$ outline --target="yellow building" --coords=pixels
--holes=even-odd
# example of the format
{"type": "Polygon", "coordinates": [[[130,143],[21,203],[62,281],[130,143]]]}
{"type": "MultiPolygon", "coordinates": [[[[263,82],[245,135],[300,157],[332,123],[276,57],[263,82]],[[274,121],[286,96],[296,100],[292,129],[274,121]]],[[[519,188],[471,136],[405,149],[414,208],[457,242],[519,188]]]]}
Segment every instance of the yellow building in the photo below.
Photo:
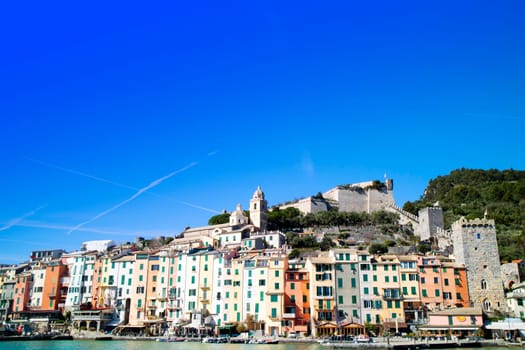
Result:
{"type": "Polygon", "coordinates": [[[318,257],[308,257],[307,265],[309,272],[311,284],[310,289],[310,303],[312,310],[312,334],[319,337],[337,334],[338,326],[336,322],[335,312],[336,310],[335,289],[334,280],[335,276],[334,265],[334,260],[329,256],[327,252],[320,252],[318,257]]]}

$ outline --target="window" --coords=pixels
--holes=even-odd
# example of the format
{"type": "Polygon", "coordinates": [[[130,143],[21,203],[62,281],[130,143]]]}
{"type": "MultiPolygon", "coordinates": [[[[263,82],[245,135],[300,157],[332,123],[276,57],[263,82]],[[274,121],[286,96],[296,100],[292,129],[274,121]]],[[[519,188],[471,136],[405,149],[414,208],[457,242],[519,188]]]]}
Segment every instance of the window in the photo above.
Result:
{"type": "Polygon", "coordinates": [[[449,281],[448,278],[445,278],[444,281],[444,285],[447,286],[449,285],[449,281]]]}
{"type": "Polygon", "coordinates": [[[338,278],[338,283],[337,287],[339,288],[343,288],[343,280],[342,278],[338,278]]]}
{"type": "Polygon", "coordinates": [[[439,283],[438,278],[439,277],[434,277],[433,281],[434,279],[434,284],[438,284],[439,283]]]}
{"type": "Polygon", "coordinates": [[[291,290],[295,290],[295,283],[291,282],[293,283],[290,283],[290,288],[291,290]]]}
{"type": "Polygon", "coordinates": [[[352,304],[355,304],[353,305],[357,304],[357,296],[353,295],[352,296],[352,304]]]}
{"type": "Polygon", "coordinates": [[[435,289],[435,296],[438,297],[440,296],[440,290],[439,289],[435,289]]]}
{"type": "Polygon", "coordinates": [[[484,278],[481,282],[481,288],[482,290],[486,290],[487,288],[487,282],[484,278]]]}
{"type": "Polygon", "coordinates": [[[278,302],[278,296],[276,295],[271,295],[270,297],[270,301],[273,302],[278,302]]]}
{"type": "Polygon", "coordinates": [[[351,278],[351,286],[352,288],[356,288],[356,280],[355,278],[351,278]]]}
{"type": "Polygon", "coordinates": [[[344,299],[342,295],[339,295],[338,298],[338,303],[341,304],[339,305],[344,304],[344,299]]]}
{"type": "Polygon", "coordinates": [[[416,287],[412,286],[411,289],[411,295],[415,295],[417,294],[417,290],[416,287]]]}

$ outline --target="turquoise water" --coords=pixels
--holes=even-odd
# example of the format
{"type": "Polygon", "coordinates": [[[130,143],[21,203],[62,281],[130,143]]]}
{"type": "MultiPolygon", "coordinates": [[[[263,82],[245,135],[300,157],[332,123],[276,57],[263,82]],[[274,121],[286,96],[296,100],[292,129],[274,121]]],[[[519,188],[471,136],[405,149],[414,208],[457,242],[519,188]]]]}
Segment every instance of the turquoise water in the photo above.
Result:
{"type": "Polygon", "coordinates": [[[245,348],[251,348],[250,350],[321,350],[322,348],[317,344],[307,344],[309,343],[263,345],[259,344],[204,344],[196,342],[166,342],[144,341],[124,341],[120,340],[106,341],[82,340],[77,340],[73,341],[8,341],[0,342],[0,349],[3,350],[249,350],[245,348]]]}
{"type": "MultiPolygon", "coordinates": [[[[106,341],[82,340],[74,341],[12,341],[0,342],[0,349],[3,350],[315,350],[330,349],[314,343],[284,343],[272,345],[250,344],[204,344],[196,342],[173,342],[137,341],[124,341],[120,340],[106,341]]],[[[483,347],[484,350],[504,350],[509,348],[493,347],[483,347]]]]}

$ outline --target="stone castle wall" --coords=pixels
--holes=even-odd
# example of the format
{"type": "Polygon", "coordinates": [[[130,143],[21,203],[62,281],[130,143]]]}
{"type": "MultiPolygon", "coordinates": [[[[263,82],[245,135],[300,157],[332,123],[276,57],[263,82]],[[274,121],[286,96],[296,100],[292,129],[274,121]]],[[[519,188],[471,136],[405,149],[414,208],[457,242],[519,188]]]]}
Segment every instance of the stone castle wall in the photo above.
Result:
{"type": "Polygon", "coordinates": [[[389,190],[366,189],[358,187],[354,189],[335,188],[324,193],[323,192],[323,197],[336,203],[339,207],[339,211],[350,212],[365,212],[369,213],[381,210],[386,210],[390,205],[395,203],[393,196],[393,191],[389,190]]]}
{"type": "Polygon", "coordinates": [[[316,200],[311,197],[307,197],[296,202],[289,204],[281,206],[280,207],[281,210],[291,207],[297,208],[299,210],[303,213],[314,213],[326,211],[328,210],[328,206],[326,202],[318,200],[316,200]]]}

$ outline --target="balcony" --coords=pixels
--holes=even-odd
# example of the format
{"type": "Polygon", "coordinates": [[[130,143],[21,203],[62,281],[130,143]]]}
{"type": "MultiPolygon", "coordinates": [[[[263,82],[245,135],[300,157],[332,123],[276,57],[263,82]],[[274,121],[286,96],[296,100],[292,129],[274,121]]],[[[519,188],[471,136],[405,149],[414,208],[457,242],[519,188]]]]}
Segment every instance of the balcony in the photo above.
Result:
{"type": "Polygon", "coordinates": [[[151,304],[146,307],[149,309],[156,309],[157,307],[157,305],[155,304],[151,304]]]}
{"type": "Polygon", "coordinates": [[[295,319],[296,317],[296,313],[284,313],[283,316],[284,319],[295,319]]]}
{"type": "Polygon", "coordinates": [[[383,294],[382,296],[384,300],[403,300],[404,298],[405,297],[401,294],[383,294]]]}
{"type": "Polygon", "coordinates": [[[210,290],[210,286],[208,285],[204,285],[200,287],[203,291],[210,290]]]}
{"type": "Polygon", "coordinates": [[[210,302],[210,300],[206,298],[207,299],[201,298],[200,301],[202,304],[209,304],[210,302]]]}
{"type": "Polygon", "coordinates": [[[174,294],[170,293],[168,296],[168,299],[171,300],[176,300],[177,298],[176,294],[172,293],[174,294]]]}

